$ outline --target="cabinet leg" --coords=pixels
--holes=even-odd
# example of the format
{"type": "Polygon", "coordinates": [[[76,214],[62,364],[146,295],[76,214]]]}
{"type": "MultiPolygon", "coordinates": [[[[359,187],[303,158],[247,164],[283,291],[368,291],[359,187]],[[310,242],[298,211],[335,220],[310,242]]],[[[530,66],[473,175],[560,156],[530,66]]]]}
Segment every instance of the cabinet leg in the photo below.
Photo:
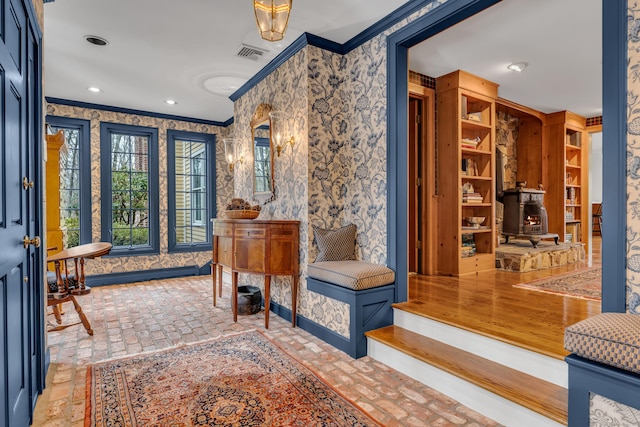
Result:
{"type": "Polygon", "coordinates": [[[222,297],[222,293],[223,277],[223,269],[222,265],[218,265],[217,268],[219,269],[218,274],[218,294],[221,298],[222,297]]]}
{"type": "Polygon", "coordinates": [[[213,305],[215,308],[216,304],[216,300],[217,294],[216,290],[217,280],[217,274],[216,276],[217,270],[217,264],[212,264],[212,283],[213,301],[213,305]]]}
{"type": "Polygon", "coordinates": [[[232,302],[233,322],[237,322],[238,295],[238,272],[234,271],[232,271],[232,294],[231,298],[232,302]]]}
{"type": "Polygon", "coordinates": [[[295,328],[296,326],[297,306],[297,302],[298,286],[299,278],[297,274],[295,274],[294,276],[293,274],[292,295],[292,327],[295,328]]]}
{"type": "Polygon", "coordinates": [[[270,300],[270,290],[271,276],[267,275],[265,275],[264,282],[265,294],[264,298],[265,312],[265,328],[268,329],[269,325],[270,300]]]}

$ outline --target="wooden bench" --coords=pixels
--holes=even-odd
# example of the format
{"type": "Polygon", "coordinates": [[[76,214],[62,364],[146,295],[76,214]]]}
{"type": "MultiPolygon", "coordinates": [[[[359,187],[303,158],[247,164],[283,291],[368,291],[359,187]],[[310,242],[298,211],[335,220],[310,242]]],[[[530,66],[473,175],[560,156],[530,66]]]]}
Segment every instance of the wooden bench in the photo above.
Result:
{"type": "Polygon", "coordinates": [[[565,348],[572,353],[565,358],[569,369],[569,388],[568,423],[569,427],[580,427],[589,426],[590,405],[591,393],[596,394],[633,408],[640,409],[640,316],[626,313],[603,313],[569,326],[565,332],[565,348]]]}
{"type": "Polygon", "coordinates": [[[393,312],[391,307],[395,297],[395,275],[394,271],[384,266],[360,261],[327,261],[308,264],[307,289],[333,299],[348,303],[350,312],[349,333],[348,338],[327,329],[321,331],[317,329],[308,331],[324,341],[345,352],[355,359],[367,355],[367,344],[364,332],[393,324],[393,312]]]}

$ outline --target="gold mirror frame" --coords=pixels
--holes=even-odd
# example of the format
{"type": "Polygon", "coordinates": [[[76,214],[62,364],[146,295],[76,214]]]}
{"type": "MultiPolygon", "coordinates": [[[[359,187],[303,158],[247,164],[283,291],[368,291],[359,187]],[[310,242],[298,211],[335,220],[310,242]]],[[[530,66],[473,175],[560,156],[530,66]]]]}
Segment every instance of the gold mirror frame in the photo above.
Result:
{"type": "Polygon", "coordinates": [[[252,139],[253,157],[253,197],[255,201],[261,204],[265,204],[275,199],[274,172],[274,149],[271,136],[271,125],[269,115],[272,109],[271,105],[267,104],[260,104],[257,108],[250,123],[252,139]]]}

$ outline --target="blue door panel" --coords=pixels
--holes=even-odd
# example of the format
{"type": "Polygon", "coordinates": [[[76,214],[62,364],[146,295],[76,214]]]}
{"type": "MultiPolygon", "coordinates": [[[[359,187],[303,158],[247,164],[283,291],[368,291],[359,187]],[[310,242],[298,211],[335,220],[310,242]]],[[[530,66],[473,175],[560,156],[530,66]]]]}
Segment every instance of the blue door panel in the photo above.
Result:
{"type": "Polygon", "coordinates": [[[29,400],[28,377],[29,373],[28,362],[28,346],[26,346],[28,329],[22,326],[28,324],[27,314],[28,304],[26,284],[23,280],[25,269],[23,265],[18,265],[11,269],[7,279],[7,305],[6,309],[7,315],[7,364],[9,368],[7,377],[8,383],[9,426],[18,426],[27,425],[29,420],[29,400]]]}
{"type": "MultiPolygon", "coordinates": [[[[0,347],[0,384],[7,384],[6,373],[8,369],[7,361],[4,355],[6,352],[6,344],[7,332],[4,327],[4,322],[0,320],[0,347]]],[[[0,319],[7,319],[6,318],[6,304],[7,282],[7,275],[0,275],[0,319]]],[[[8,425],[8,407],[1,402],[7,402],[7,395],[5,387],[0,387],[0,426],[8,425]]]]}
{"type": "Polygon", "coordinates": [[[24,37],[25,17],[24,10],[21,4],[15,6],[14,1],[9,1],[9,9],[5,23],[6,34],[5,41],[7,48],[20,75],[23,67],[22,63],[24,47],[24,37]]]}
{"type": "Polygon", "coordinates": [[[38,273],[42,268],[41,251],[30,245],[24,249],[22,241],[25,236],[32,238],[42,231],[42,219],[37,215],[41,202],[40,189],[22,188],[23,178],[36,182],[35,173],[40,166],[41,111],[40,106],[40,36],[29,17],[34,8],[24,0],[0,0],[0,130],[0,427],[28,427],[37,394],[42,386],[39,382],[43,372],[41,365],[44,318],[44,299],[41,280],[38,273]]]}

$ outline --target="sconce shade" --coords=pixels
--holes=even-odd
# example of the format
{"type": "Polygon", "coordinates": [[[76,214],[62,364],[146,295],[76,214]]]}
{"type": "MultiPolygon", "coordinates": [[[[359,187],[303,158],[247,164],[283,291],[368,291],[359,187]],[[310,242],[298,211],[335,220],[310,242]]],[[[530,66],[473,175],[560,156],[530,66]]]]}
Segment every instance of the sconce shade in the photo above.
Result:
{"type": "Polygon", "coordinates": [[[284,111],[273,111],[269,113],[271,126],[271,132],[272,142],[276,149],[278,157],[280,156],[281,152],[286,146],[287,143],[290,143],[293,147],[293,137],[291,137],[291,141],[285,137],[286,127],[286,116],[284,111]]]}
{"type": "Polygon", "coordinates": [[[239,158],[237,145],[234,138],[226,138],[222,141],[224,142],[225,158],[229,166],[230,171],[233,171],[234,166],[236,162],[242,162],[242,158],[239,158]]]}
{"type": "Polygon", "coordinates": [[[283,39],[287,28],[291,8],[292,4],[292,0],[254,0],[254,9],[257,25],[262,38],[269,41],[278,41],[283,39]]]}

